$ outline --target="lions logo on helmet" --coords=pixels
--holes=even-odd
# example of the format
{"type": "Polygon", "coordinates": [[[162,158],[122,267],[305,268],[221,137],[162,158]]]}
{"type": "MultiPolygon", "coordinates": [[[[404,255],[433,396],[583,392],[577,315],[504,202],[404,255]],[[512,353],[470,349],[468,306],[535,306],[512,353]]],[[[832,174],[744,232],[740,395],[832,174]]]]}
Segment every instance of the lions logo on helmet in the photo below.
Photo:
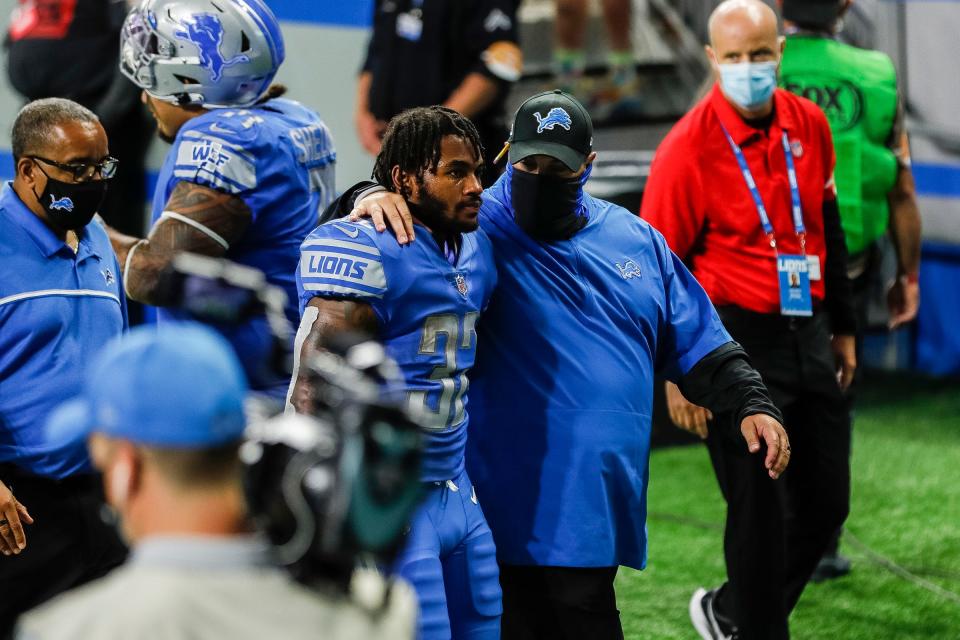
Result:
{"type": "Polygon", "coordinates": [[[202,105],[209,108],[251,106],[266,92],[284,58],[284,45],[278,21],[263,0],[234,0],[216,3],[212,0],[144,0],[127,15],[122,32],[120,64],[122,72],[149,95],[179,105],[202,105]]]}
{"type": "Polygon", "coordinates": [[[195,15],[192,20],[187,20],[182,23],[186,30],[174,31],[174,37],[191,42],[196,46],[200,54],[200,64],[210,71],[212,81],[216,82],[220,80],[224,68],[243,62],[249,62],[250,58],[242,53],[226,60],[220,50],[224,33],[222,24],[218,18],[212,14],[204,13],[195,15]]]}
{"type": "Polygon", "coordinates": [[[546,117],[540,116],[539,112],[533,113],[538,123],[537,134],[541,133],[545,130],[553,130],[555,126],[559,126],[568,131],[571,130],[572,120],[568,113],[563,109],[559,107],[555,107],[550,109],[546,117]]]}

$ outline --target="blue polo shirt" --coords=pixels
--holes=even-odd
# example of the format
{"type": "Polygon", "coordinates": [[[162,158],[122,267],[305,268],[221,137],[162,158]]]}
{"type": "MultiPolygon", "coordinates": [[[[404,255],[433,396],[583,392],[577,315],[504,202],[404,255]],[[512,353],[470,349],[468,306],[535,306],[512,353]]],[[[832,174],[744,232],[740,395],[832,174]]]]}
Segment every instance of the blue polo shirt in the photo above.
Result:
{"type": "Polygon", "coordinates": [[[675,381],[713,350],[731,341],[708,297],[655,229],[623,208],[585,194],[582,202],[590,222],[570,240],[547,243],[535,242],[514,222],[510,177],[512,166],[483,196],[479,223],[492,242],[499,283],[478,326],[479,351],[470,378],[470,429],[466,461],[496,543],[498,559],[507,564],[588,567],[624,565],[640,569],[646,562],[646,500],[654,376],[656,370],[675,381]]]}
{"type": "Polygon", "coordinates": [[[20,200],[9,182],[0,192],[0,382],[0,462],[13,463],[27,472],[58,479],[91,469],[85,444],[49,441],[43,432],[47,416],[60,402],[80,392],[84,367],[107,341],[122,333],[127,324],[126,304],[120,279],[121,271],[104,229],[94,221],[80,233],[77,254],[61,240],[20,200]]]}

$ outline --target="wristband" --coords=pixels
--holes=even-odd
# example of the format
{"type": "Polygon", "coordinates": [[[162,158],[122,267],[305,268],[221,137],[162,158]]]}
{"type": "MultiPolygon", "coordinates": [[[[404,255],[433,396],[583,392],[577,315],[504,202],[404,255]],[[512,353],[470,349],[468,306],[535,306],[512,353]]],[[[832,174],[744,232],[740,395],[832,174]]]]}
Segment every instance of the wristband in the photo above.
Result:
{"type": "Polygon", "coordinates": [[[919,276],[918,273],[913,273],[909,274],[905,274],[905,277],[908,284],[918,284],[919,280],[919,276]]]}

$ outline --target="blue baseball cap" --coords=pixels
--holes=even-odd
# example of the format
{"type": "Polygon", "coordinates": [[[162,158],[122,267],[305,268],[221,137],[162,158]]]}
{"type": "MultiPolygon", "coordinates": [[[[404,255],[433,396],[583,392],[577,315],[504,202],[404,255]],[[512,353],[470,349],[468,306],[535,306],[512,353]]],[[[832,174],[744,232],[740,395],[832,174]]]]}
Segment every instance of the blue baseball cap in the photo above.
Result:
{"type": "Polygon", "coordinates": [[[245,428],[244,401],[248,388],[240,363],[226,340],[214,331],[198,323],[184,322],[136,328],[105,346],[87,370],[81,394],[58,407],[51,415],[46,426],[46,435],[52,443],[74,443],[95,432],[145,445],[166,448],[209,448],[240,439],[245,428]]]}

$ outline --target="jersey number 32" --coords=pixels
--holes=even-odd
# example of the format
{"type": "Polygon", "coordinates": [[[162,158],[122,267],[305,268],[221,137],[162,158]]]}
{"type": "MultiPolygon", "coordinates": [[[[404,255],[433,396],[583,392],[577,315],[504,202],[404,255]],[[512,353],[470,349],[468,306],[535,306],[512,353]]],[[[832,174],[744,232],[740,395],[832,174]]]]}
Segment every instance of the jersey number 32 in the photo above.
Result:
{"type": "Polygon", "coordinates": [[[464,397],[470,385],[465,371],[459,371],[457,359],[458,352],[467,351],[471,357],[476,349],[476,324],[479,314],[475,312],[468,312],[463,317],[461,333],[459,317],[454,314],[432,315],[425,320],[419,348],[420,355],[436,355],[438,350],[438,336],[444,334],[444,364],[434,367],[429,380],[439,381],[441,385],[438,401],[435,397],[436,392],[426,391],[415,391],[409,393],[409,405],[414,412],[420,413],[424,427],[431,430],[444,430],[460,424],[464,418],[464,397]]]}

